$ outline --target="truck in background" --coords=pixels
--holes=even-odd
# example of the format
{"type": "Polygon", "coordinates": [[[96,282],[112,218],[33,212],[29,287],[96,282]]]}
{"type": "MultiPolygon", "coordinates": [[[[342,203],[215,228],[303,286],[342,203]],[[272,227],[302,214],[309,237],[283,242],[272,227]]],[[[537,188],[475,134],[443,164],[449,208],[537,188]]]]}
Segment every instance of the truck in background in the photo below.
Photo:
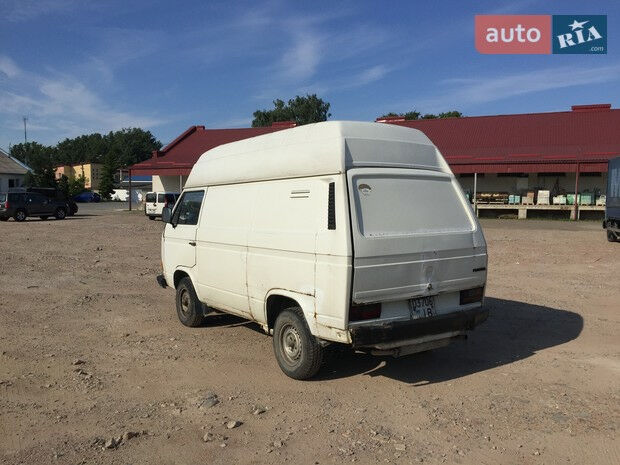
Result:
{"type": "Polygon", "coordinates": [[[603,223],[603,228],[607,230],[607,238],[609,242],[618,242],[620,239],[620,157],[609,160],[608,170],[608,174],[605,216],[603,223]]]}

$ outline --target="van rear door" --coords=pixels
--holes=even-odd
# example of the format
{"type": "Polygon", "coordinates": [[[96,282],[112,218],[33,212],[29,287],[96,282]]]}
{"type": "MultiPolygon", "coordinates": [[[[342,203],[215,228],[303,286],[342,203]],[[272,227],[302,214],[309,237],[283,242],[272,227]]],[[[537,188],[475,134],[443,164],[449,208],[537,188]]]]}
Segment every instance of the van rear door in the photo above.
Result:
{"type": "Polygon", "coordinates": [[[421,169],[377,168],[357,168],[348,171],[353,243],[354,247],[352,301],[359,304],[409,299],[482,286],[486,278],[486,256],[486,245],[478,223],[453,175],[445,172],[421,169]]]}

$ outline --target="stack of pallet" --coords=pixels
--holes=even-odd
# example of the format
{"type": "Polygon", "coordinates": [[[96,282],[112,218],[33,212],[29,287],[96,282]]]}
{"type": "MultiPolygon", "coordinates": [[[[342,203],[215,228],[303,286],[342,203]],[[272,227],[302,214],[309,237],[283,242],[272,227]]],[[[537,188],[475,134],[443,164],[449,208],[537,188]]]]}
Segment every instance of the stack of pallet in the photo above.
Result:
{"type": "Polygon", "coordinates": [[[537,203],[537,205],[549,205],[550,195],[550,191],[548,190],[538,190],[537,203]]]}
{"type": "Polygon", "coordinates": [[[531,191],[526,193],[526,195],[522,197],[522,204],[527,205],[533,205],[534,203],[534,199],[535,193],[531,191]]]}
{"type": "Polygon", "coordinates": [[[554,196],[552,200],[554,205],[566,205],[567,202],[566,195],[556,195],[558,196],[554,196]]]}

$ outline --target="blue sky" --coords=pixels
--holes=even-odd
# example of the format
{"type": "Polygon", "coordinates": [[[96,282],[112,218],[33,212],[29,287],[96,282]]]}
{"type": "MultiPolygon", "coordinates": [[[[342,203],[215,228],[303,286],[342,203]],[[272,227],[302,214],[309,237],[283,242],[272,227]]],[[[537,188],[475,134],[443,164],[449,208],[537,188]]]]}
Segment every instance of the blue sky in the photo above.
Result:
{"type": "Polygon", "coordinates": [[[288,99],[298,94],[315,93],[331,103],[332,119],[371,120],[389,111],[437,112],[456,109],[468,115],[478,115],[568,110],[572,104],[607,103],[620,108],[620,3],[613,0],[593,2],[565,0],[561,2],[522,1],[356,1],[330,2],[254,1],[249,2],[134,0],[0,0],[0,148],[24,141],[22,116],[28,116],[28,139],[49,144],[84,133],[108,131],[133,126],[148,128],[165,144],[194,123],[216,128],[249,126],[255,109],[271,107],[273,98],[288,99]],[[474,14],[608,14],[608,55],[481,55],[474,49],[474,14]]]}

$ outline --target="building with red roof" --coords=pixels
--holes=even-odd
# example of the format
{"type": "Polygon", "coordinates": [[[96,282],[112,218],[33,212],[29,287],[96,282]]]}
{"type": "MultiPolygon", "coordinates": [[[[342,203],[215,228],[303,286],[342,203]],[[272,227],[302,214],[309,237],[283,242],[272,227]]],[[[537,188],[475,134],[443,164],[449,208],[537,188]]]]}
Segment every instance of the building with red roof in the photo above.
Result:
{"type": "MultiPolygon", "coordinates": [[[[406,126],[422,130],[438,147],[461,183],[465,191],[472,191],[474,174],[476,174],[478,192],[492,192],[521,193],[530,190],[546,189],[556,193],[574,193],[576,177],[580,180],[578,190],[598,194],[605,194],[607,164],[610,159],[620,155],[620,109],[612,109],[610,104],[574,105],[570,111],[541,113],[418,120],[406,120],[401,117],[377,118],[377,122],[406,126]]],[[[152,158],[131,167],[133,174],[154,174],[153,190],[179,191],[191,169],[203,152],[222,144],[292,127],[295,123],[285,122],[262,128],[224,129],[207,129],[203,126],[192,126],[160,151],[154,152],[152,158]]]]}

